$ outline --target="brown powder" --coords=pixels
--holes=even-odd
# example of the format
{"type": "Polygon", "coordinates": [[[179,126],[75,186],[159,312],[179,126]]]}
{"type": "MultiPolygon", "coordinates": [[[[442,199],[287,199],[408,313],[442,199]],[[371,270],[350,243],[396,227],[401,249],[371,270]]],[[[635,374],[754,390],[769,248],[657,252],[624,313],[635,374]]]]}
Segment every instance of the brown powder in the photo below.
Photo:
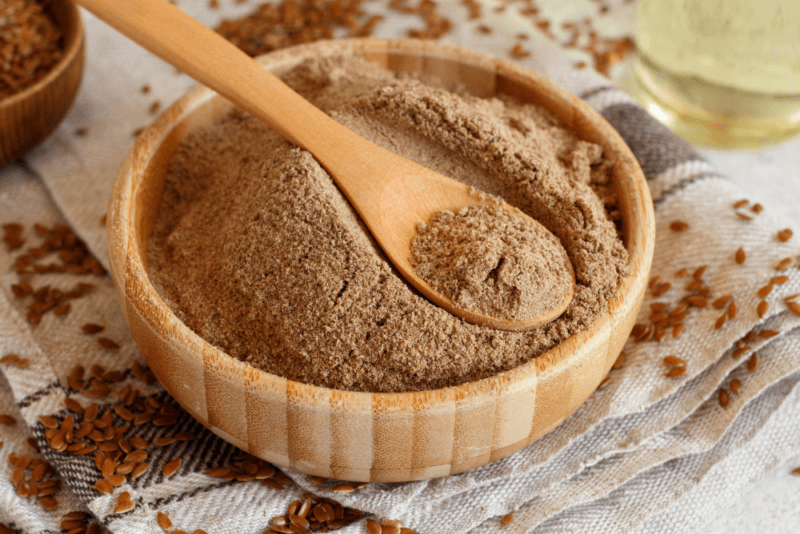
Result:
{"type": "Polygon", "coordinates": [[[571,275],[567,265],[568,259],[560,242],[539,224],[516,215],[503,206],[467,206],[457,212],[443,211],[435,214],[427,224],[420,225],[411,247],[411,262],[415,272],[434,289],[464,309],[497,318],[524,320],[539,317],[558,307],[572,287],[571,275]]]}
{"type": "Polygon", "coordinates": [[[345,198],[316,160],[243,112],[233,111],[209,128],[192,134],[180,144],[170,164],[160,212],[149,243],[149,276],[164,300],[194,332],[232,356],[263,370],[299,382],[346,390],[382,392],[415,391],[451,386],[487,377],[526,362],[585,328],[605,310],[627,268],[627,254],[618,236],[616,197],[610,178],[610,165],[599,146],[579,140],[546,111],[505,98],[483,99],[393,74],[370,62],[335,56],[307,61],[282,77],[289,85],[351,129],[383,146],[436,171],[505,200],[543,224],[563,244],[576,273],[575,297],[563,315],[551,324],[525,333],[498,331],[465,323],[425,300],[395,272],[345,198]]]}

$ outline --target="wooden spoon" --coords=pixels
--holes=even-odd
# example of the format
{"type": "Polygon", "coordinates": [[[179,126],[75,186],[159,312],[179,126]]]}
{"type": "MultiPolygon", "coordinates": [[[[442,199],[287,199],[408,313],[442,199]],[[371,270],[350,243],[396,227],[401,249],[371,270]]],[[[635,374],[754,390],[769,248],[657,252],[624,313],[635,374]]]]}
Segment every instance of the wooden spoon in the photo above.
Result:
{"type": "MultiPolygon", "coordinates": [[[[354,207],[386,254],[401,274],[429,300],[456,316],[474,324],[510,331],[528,330],[550,322],[564,311],[573,298],[574,273],[570,264],[569,292],[558,306],[540,316],[517,320],[492,317],[460,308],[415,274],[409,260],[411,242],[419,225],[438,212],[482,203],[466,185],[441,175],[369,142],[340,124],[311,104],[231,43],[165,0],[74,0],[104,21],[156,55],[215,91],[268,125],[291,142],[309,151],[329,173],[354,207]]],[[[517,210],[510,208],[534,223],[539,224],[517,210]]]]}

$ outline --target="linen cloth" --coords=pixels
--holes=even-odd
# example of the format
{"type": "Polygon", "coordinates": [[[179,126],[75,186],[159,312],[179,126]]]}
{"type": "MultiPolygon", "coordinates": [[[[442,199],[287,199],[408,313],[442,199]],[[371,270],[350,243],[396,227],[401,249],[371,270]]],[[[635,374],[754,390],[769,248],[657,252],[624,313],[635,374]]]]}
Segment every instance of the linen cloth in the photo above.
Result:
{"type": "MultiPolygon", "coordinates": [[[[627,343],[625,366],[610,373],[611,381],[557,428],[536,443],[500,461],[459,475],[402,484],[371,484],[350,494],[333,493],[334,480],[317,486],[307,476],[284,470],[296,483],[279,492],[256,482],[223,482],[202,474],[209,468],[229,463],[240,451],[210,433],[180,410],[175,427],[134,427],[130,434],[152,439],[186,430],[197,439],[148,450],[149,473],[119,488],[113,496],[99,494],[92,486],[101,476],[92,459],[52,451],[44,440],[41,414],[62,419],[68,413],[62,401],[67,395],[87,405],[94,400],[70,390],[65,379],[76,363],[125,370],[141,357],[126,327],[109,277],[37,275],[36,285],[70,286],[81,279],[99,286],[61,318],[48,313],[37,327],[26,324],[24,306],[8,289],[19,279],[10,270],[15,254],[0,250],[0,356],[13,352],[31,360],[29,367],[0,366],[0,413],[12,414],[19,422],[0,431],[0,521],[20,532],[58,532],[62,515],[83,508],[111,531],[122,533],[157,532],[156,511],[165,511],[177,528],[190,532],[199,527],[210,533],[259,533],[306,490],[376,516],[397,519],[422,533],[441,534],[476,532],[692,532],[800,445],[800,320],[781,301],[787,295],[800,292],[797,239],[782,244],[775,234],[785,226],[761,213],[748,222],[737,217],[731,205],[745,194],[601,76],[577,69],[553,44],[536,38],[524,44],[533,53],[522,63],[549,76],[583,98],[611,122],[630,145],[646,174],[656,208],[657,242],[652,272],[674,288],[656,300],[647,295],[639,320],[646,324],[650,301],[678,302],[688,279],[676,277],[677,270],[709,265],[704,278],[716,296],[733,294],[740,313],[721,330],[713,329],[719,309],[691,309],[683,335],[660,342],[627,343]],[[7,455],[27,452],[26,437],[35,436],[44,458],[55,467],[64,482],[54,513],[13,493],[7,455]],[[104,334],[121,344],[118,352],[105,351],[79,328],[87,322],[104,324],[104,334]],[[756,314],[757,290],[776,274],[790,276],[768,296],[769,311],[762,319],[756,314]],[[749,343],[747,354],[732,359],[734,344],[752,330],[774,329],[781,334],[749,343]],[[662,358],[676,354],[688,362],[685,376],[667,379],[662,358]],[[743,389],[722,409],[716,394],[737,377],[743,389]],[[114,514],[119,491],[129,491],[136,506],[130,513],[114,514]],[[174,477],[162,477],[160,468],[177,456],[184,460],[174,477]],[[755,372],[748,372],[744,364],[754,350],[761,356],[755,372]],[[773,268],[781,258],[792,257],[791,269],[779,274],[773,268]],[[734,263],[734,251],[743,246],[749,257],[742,266],[734,263]],[[675,220],[687,221],[690,229],[677,233],[668,227],[675,220]],[[503,528],[499,518],[515,511],[514,522],[503,528]]],[[[89,56],[82,91],[72,111],[54,136],[22,161],[0,169],[0,223],[24,222],[28,241],[35,243],[31,225],[66,222],[85,240],[98,259],[107,266],[103,217],[113,177],[132,142],[132,131],[152,121],[148,110],[154,101],[169,102],[180,96],[193,82],[84,12],[89,56]],[[77,138],[72,132],[85,126],[89,135],[77,138]],[[146,95],[138,89],[147,83],[152,90],[146,95]]],[[[439,6],[457,24],[448,41],[504,56],[524,22],[512,10],[470,22],[457,1],[440,1],[439,6]],[[482,36],[473,30],[480,21],[495,28],[492,36],[482,36]]],[[[207,24],[248,12],[253,6],[225,2],[219,10],[208,9],[206,2],[182,2],[178,5],[207,24]]],[[[400,37],[411,22],[390,16],[376,31],[381,37],[400,37]]],[[[128,373],[115,392],[129,384],[168,403],[169,397],[157,383],[149,387],[128,373]]],[[[341,532],[366,532],[362,520],[341,532]]],[[[102,402],[119,405],[114,393],[102,402]]]]}

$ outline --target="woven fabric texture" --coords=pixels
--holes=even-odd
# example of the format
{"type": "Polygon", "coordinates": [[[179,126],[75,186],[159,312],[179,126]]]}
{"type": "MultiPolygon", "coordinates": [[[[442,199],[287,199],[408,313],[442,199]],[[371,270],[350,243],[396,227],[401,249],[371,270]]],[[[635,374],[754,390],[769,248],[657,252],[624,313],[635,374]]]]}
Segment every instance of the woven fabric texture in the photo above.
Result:
{"type": "MultiPolygon", "coordinates": [[[[649,291],[638,321],[647,325],[652,301],[679,303],[697,267],[707,266],[702,279],[712,290],[710,299],[732,294],[739,312],[718,331],[714,325],[725,309],[690,307],[682,336],[668,335],[661,343],[628,341],[624,366],[611,372],[611,381],[555,430],[536,443],[498,462],[458,475],[406,484],[371,484],[346,495],[332,491],[338,480],[317,484],[308,476],[285,470],[280,491],[258,481],[226,481],[204,475],[208,469],[238,461],[242,453],[202,427],[175,404],[157,382],[148,385],[130,369],[142,360],[126,326],[109,276],[46,274],[35,276],[34,285],[68,288],[81,281],[95,286],[61,318],[48,313],[36,327],[26,323],[26,303],[9,290],[19,279],[11,268],[17,253],[0,246],[0,357],[14,353],[30,361],[27,366],[0,364],[0,414],[11,414],[18,422],[0,428],[0,521],[22,533],[58,532],[65,513],[81,509],[114,533],[160,532],[155,513],[166,512],[175,527],[190,532],[257,534],[267,529],[271,520],[307,491],[377,517],[397,519],[425,534],[557,532],[692,532],[791,453],[800,439],[800,386],[800,317],[791,313],[782,298],[800,291],[797,240],[782,243],[775,235],[785,226],[767,215],[740,209],[753,220],[738,218],[732,204],[747,196],[600,75],[575,69],[554,45],[534,39],[524,64],[553,78],[597,109],[627,140],[645,172],[656,208],[657,242],[652,274],[672,287],[657,299],[649,291]],[[93,452],[82,456],[50,447],[40,416],[51,416],[61,423],[72,414],[79,428],[82,417],[64,406],[67,397],[113,414],[112,426],[123,427],[126,440],[140,436],[150,443],[182,433],[185,439],[147,448],[147,472],[104,495],[94,488],[101,475],[93,452]],[[42,457],[54,467],[62,482],[53,512],[14,492],[9,454],[42,457]],[[70,387],[67,377],[78,364],[123,372],[106,397],[92,398],[70,387]],[[118,394],[127,388],[167,410],[168,425],[134,424],[112,410],[125,404],[118,394]],[[759,318],[757,290],[779,273],[789,277],[768,295],[769,311],[759,318]],[[86,323],[100,324],[120,348],[108,351],[80,329],[86,323]],[[667,379],[663,358],[670,354],[687,361],[685,375],[667,379]],[[133,511],[114,513],[120,491],[130,492],[133,511]],[[181,457],[181,466],[169,477],[162,475],[164,465],[181,457]],[[747,250],[747,261],[739,266],[734,259],[739,246],[747,250]],[[686,221],[690,228],[679,232],[669,229],[673,221],[686,221]],[[792,258],[789,270],[775,271],[780,259],[792,258]],[[730,401],[723,409],[717,396],[724,388],[730,401]],[[500,518],[514,511],[512,524],[501,527],[500,518]],[[738,395],[730,391],[733,379],[742,383],[738,395]],[[27,438],[34,438],[41,452],[33,452],[27,438]],[[755,352],[760,364],[747,366],[755,352]]],[[[69,224],[106,267],[105,230],[100,223],[116,171],[132,141],[132,131],[150,122],[149,106],[178,98],[193,82],[84,12],[88,44],[87,72],[75,109],[51,139],[20,162],[0,168],[0,224],[18,222],[25,226],[24,239],[36,243],[33,225],[69,224]],[[85,137],[72,135],[77,128],[89,128],[85,137]]],[[[213,11],[198,2],[184,8],[207,23],[247,11],[236,3],[213,11]]],[[[500,55],[496,42],[457,30],[449,41],[500,55]]],[[[399,22],[383,26],[379,37],[400,37],[405,28],[399,22]]],[[[345,533],[365,531],[363,519],[341,530],[345,533]]],[[[502,30],[512,35],[520,25],[510,18],[502,30]]],[[[458,1],[447,0],[441,9],[458,13],[458,1]]]]}

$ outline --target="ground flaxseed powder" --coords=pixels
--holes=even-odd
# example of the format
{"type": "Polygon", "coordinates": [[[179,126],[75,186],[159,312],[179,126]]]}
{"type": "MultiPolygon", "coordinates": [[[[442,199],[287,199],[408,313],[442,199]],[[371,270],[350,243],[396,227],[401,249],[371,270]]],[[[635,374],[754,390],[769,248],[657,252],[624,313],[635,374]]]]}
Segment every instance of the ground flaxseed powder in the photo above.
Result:
{"type": "Polygon", "coordinates": [[[482,99],[392,74],[373,64],[351,58],[333,57],[307,61],[283,77],[288,84],[330,115],[372,141],[445,175],[503,199],[538,220],[562,242],[576,273],[575,298],[562,316],[549,325],[524,333],[499,331],[466,323],[428,302],[399,277],[330,177],[308,153],[295,147],[244,112],[234,110],[211,127],[194,133],[182,142],[171,161],[160,212],[149,243],[149,274],[159,293],[180,319],[207,341],[255,367],[292,380],[337,389],[380,392],[416,391],[456,385],[482,378],[527,362],[588,325],[605,310],[627,268],[627,256],[614,223],[618,216],[609,163],[599,146],[581,141],[543,109],[505,99],[482,99]]]}
{"type": "Polygon", "coordinates": [[[415,273],[440,294],[447,297],[462,309],[496,318],[524,321],[542,317],[559,307],[573,287],[573,283],[566,253],[558,240],[542,226],[507,209],[507,204],[462,207],[456,212],[446,210],[436,213],[427,223],[420,225],[412,243],[410,260],[415,273]]]}

